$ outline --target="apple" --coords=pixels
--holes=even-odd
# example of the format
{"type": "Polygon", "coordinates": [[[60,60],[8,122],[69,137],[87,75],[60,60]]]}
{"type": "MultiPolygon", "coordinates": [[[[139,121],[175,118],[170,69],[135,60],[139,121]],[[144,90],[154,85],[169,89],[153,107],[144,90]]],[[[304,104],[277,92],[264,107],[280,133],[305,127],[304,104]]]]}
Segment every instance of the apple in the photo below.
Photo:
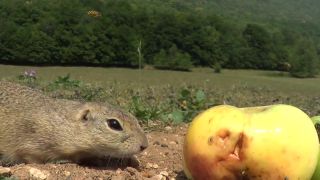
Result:
{"type": "MultiPolygon", "coordinates": [[[[320,156],[319,154],[318,161],[316,168],[312,177],[312,180],[320,180],[320,156]]],[[[315,116],[311,118],[311,119],[315,126],[318,132],[318,135],[320,132],[320,116],[315,116]]],[[[319,138],[319,134],[318,136],[319,138]]]]}
{"type": "Polygon", "coordinates": [[[317,164],[319,148],[319,142],[317,133],[311,120],[304,112],[297,108],[289,105],[280,104],[267,106],[239,108],[228,105],[222,105],[211,108],[197,115],[191,123],[186,134],[183,149],[183,163],[185,173],[189,179],[202,180],[218,180],[222,179],[235,180],[239,179],[262,180],[309,180],[312,176],[317,164]]]}
{"type": "Polygon", "coordinates": [[[313,125],[320,124],[320,116],[315,116],[311,118],[312,122],[315,124],[313,125]]]}

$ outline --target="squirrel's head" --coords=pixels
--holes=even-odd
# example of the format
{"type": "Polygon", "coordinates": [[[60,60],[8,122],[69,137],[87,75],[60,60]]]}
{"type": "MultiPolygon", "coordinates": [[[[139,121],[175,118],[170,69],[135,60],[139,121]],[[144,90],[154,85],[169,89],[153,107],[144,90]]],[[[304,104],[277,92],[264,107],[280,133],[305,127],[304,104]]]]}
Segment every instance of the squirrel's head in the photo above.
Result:
{"type": "Polygon", "coordinates": [[[80,128],[84,129],[90,138],[88,140],[93,142],[88,142],[90,145],[89,150],[90,148],[95,155],[117,157],[121,158],[131,156],[135,154],[139,153],[146,149],[148,145],[148,141],[146,136],[139,124],[136,118],[129,113],[124,112],[111,106],[107,104],[93,103],[85,103],[77,110],[76,119],[81,122],[80,128]]]}

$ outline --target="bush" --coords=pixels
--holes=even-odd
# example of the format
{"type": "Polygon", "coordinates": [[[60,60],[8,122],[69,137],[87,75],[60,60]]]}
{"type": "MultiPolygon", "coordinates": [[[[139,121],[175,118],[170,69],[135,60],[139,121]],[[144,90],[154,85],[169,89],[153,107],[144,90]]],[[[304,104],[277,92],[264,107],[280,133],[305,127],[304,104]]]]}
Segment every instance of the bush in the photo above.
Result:
{"type": "Polygon", "coordinates": [[[71,79],[70,74],[65,75],[67,76],[58,76],[56,80],[53,81],[53,82],[49,84],[48,88],[50,89],[48,90],[53,90],[61,88],[65,89],[69,89],[76,88],[80,87],[80,82],[79,80],[75,80],[71,79]]]}
{"type": "Polygon", "coordinates": [[[211,106],[213,104],[209,102],[204,91],[204,90],[193,87],[187,87],[189,88],[184,88],[180,90],[180,91],[177,95],[176,99],[171,102],[171,106],[175,108],[169,113],[167,118],[172,122],[176,124],[184,122],[190,122],[197,114],[211,106]]]}
{"type": "Polygon", "coordinates": [[[211,68],[213,68],[215,73],[221,73],[222,68],[220,64],[221,63],[217,63],[211,68]]]}
{"type": "Polygon", "coordinates": [[[177,45],[173,45],[168,51],[166,51],[162,49],[159,53],[155,55],[154,60],[155,68],[160,69],[167,69],[185,71],[190,71],[190,70],[193,66],[191,60],[191,56],[187,53],[183,53],[175,46],[177,45]]]}
{"type": "Polygon", "coordinates": [[[141,96],[137,95],[136,95],[132,97],[132,100],[130,104],[130,111],[140,120],[142,120],[147,123],[147,122],[151,120],[157,119],[159,118],[161,113],[162,113],[161,109],[158,104],[153,103],[149,103],[142,98],[141,96]]]}
{"type": "Polygon", "coordinates": [[[301,44],[295,50],[293,54],[292,61],[292,68],[290,69],[290,73],[293,77],[304,78],[309,78],[314,77],[318,74],[319,62],[317,53],[315,48],[311,48],[313,47],[311,42],[306,40],[301,40],[301,44]]]}

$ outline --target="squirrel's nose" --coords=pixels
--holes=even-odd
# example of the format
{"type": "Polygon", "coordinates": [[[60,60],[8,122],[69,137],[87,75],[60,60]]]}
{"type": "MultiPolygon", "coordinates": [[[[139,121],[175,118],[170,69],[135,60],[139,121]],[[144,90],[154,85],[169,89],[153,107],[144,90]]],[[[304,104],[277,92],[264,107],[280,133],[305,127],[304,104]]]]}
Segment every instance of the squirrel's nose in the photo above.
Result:
{"type": "Polygon", "coordinates": [[[142,145],[140,147],[140,151],[146,150],[145,149],[149,146],[142,145]]]}
{"type": "Polygon", "coordinates": [[[145,150],[148,146],[148,140],[146,136],[144,135],[142,139],[142,142],[140,146],[140,151],[141,151],[145,150]]]}

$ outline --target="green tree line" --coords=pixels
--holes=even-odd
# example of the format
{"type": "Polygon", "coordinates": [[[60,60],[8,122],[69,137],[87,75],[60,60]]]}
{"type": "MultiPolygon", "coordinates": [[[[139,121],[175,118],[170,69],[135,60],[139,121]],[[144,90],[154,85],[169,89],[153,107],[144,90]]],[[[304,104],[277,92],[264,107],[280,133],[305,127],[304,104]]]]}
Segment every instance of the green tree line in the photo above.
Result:
{"type": "Polygon", "coordinates": [[[58,0],[1,0],[0,5],[0,62],[6,64],[68,65],[112,66],[131,67],[138,67],[141,54],[143,64],[153,65],[157,68],[183,70],[187,70],[195,66],[208,66],[216,68],[242,68],[276,70],[286,70],[298,77],[311,77],[318,73],[319,66],[319,49],[311,33],[304,33],[290,26],[272,26],[261,23],[235,20],[217,14],[213,11],[204,11],[200,10],[189,3],[183,3],[178,0],[161,0],[157,1],[133,0],[119,0],[115,1],[107,0],[70,0],[66,1],[58,0]]]}

